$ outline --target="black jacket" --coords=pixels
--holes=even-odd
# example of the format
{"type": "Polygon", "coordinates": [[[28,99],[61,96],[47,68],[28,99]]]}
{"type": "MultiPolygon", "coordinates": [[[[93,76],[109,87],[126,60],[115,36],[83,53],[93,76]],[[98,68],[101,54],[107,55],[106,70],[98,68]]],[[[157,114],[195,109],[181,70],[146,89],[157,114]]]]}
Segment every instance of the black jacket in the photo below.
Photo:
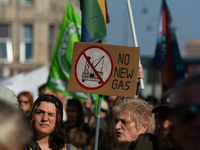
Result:
{"type": "Polygon", "coordinates": [[[137,139],[135,139],[137,140],[130,143],[127,145],[123,146],[119,148],[115,148],[114,150],[158,150],[158,141],[156,136],[152,134],[148,133],[144,134],[139,135],[137,139]]]}
{"type": "Polygon", "coordinates": [[[36,141],[31,140],[31,142],[30,140],[27,146],[27,150],[43,150],[39,147],[38,143],[34,142],[36,141]]]}

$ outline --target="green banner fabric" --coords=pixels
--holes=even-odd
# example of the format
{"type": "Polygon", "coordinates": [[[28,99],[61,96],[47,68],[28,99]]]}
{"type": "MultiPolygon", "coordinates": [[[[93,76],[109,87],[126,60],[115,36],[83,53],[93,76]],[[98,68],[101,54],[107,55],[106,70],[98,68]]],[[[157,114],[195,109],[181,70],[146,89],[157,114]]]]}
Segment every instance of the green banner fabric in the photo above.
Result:
{"type": "Polygon", "coordinates": [[[47,83],[45,88],[51,90],[55,92],[61,93],[68,96],[76,99],[85,101],[86,99],[90,98],[94,101],[95,105],[96,106],[97,106],[98,100],[98,96],[100,95],[94,94],[85,93],[73,92],[68,92],[66,91],[69,79],[70,72],[72,60],[73,52],[73,48],[74,42],[80,42],[81,40],[81,21],[78,15],[75,10],[70,3],[68,3],[64,16],[60,31],[55,48],[54,54],[52,60],[50,71],[47,83]]]}
{"type": "Polygon", "coordinates": [[[50,67],[50,72],[47,83],[46,88],[52,90],[52,91],[61,93],[68,96],[68,92],[66,90],[67,84],[69,80],[69,77],[71,66],[73,51],[73,45],[75,41],[80,42],[81,30],[81,22],[79,17],[72,5],[68,3],[64,16],[60,31],[55,48],[54,54],[52,60],[51,69],[50,67]]]}

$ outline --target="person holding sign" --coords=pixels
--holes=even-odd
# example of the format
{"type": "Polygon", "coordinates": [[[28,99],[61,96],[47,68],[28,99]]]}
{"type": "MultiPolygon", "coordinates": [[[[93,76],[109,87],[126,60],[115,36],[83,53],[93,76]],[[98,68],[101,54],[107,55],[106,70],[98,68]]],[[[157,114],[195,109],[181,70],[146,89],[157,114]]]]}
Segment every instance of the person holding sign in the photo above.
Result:
{"type": "Polygon", "coordinates": [[[142,79],[143,81],[144,77],[143,67],[144,66],[140,65],[138,70],[138,74],[137,85],[135,97],[136,99],[139,95],[140,91],[140,79],[142,79]]]}
{"type": "Polygon", "coordinates": [[[120,143],[121,147],[119,148],[114,149],[117,150],[133,150],[131,149],[137,150],[144,149],[153,150],[157,150],[157,139],[155,135],[153,135],[153,134],[155,127],[155,123],[154,114],[151,112],[153,107],[143,100],[139,98],[122,98],[124,99],[117,100],[115,104],[114,104],[112,108],[112,112],[115,118],[116,122],[115,128],[117,136],[117,141],[120,143]]]}

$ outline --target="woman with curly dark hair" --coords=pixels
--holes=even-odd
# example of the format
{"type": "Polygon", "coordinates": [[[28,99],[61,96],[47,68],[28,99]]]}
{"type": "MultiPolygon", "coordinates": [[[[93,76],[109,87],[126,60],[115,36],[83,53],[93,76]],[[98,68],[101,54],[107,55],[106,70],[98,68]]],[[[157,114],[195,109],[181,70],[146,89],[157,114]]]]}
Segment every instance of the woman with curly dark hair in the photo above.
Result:
{"type": "Polygon", "coordinates": [[[63,115],[63,107],[62,103],[59,99],[52,95],[47,94],[39,97],[35,102],[33,106],[33,108],[29,116],[29,118],[35,137],[34,135],[33,141],[35,141],[30,143],[32,144],[29,144],[29,149],[36,149],[36,147],[47,150],[77,150],[73,145],[67,144],[66,137],[65,132],[66,134],[66,128],[64,124],[62,119],[63,115]]]}

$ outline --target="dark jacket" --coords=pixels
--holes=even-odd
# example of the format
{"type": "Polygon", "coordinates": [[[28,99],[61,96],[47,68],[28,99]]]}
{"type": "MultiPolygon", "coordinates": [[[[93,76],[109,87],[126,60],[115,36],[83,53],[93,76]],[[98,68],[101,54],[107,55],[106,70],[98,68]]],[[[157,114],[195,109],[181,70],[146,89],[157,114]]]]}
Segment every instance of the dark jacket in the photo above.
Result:
{"type": "Polygon", "coordinates": [[[38,143],[34,142],[36,141],[31,140],[31,142],[30,140],[27,146],[27,150],[43,150],[39,147],[38,143]]]}
{"type": "Polygon", "coordinates": [[[137,139],[135,140],[137,141],[134,141],[126,145],[119,148],[115,148],[115,150],[158,150],[158,141],[156,136],[152,134],[148,133],[144,134],[139,135],[137,139]]]}

